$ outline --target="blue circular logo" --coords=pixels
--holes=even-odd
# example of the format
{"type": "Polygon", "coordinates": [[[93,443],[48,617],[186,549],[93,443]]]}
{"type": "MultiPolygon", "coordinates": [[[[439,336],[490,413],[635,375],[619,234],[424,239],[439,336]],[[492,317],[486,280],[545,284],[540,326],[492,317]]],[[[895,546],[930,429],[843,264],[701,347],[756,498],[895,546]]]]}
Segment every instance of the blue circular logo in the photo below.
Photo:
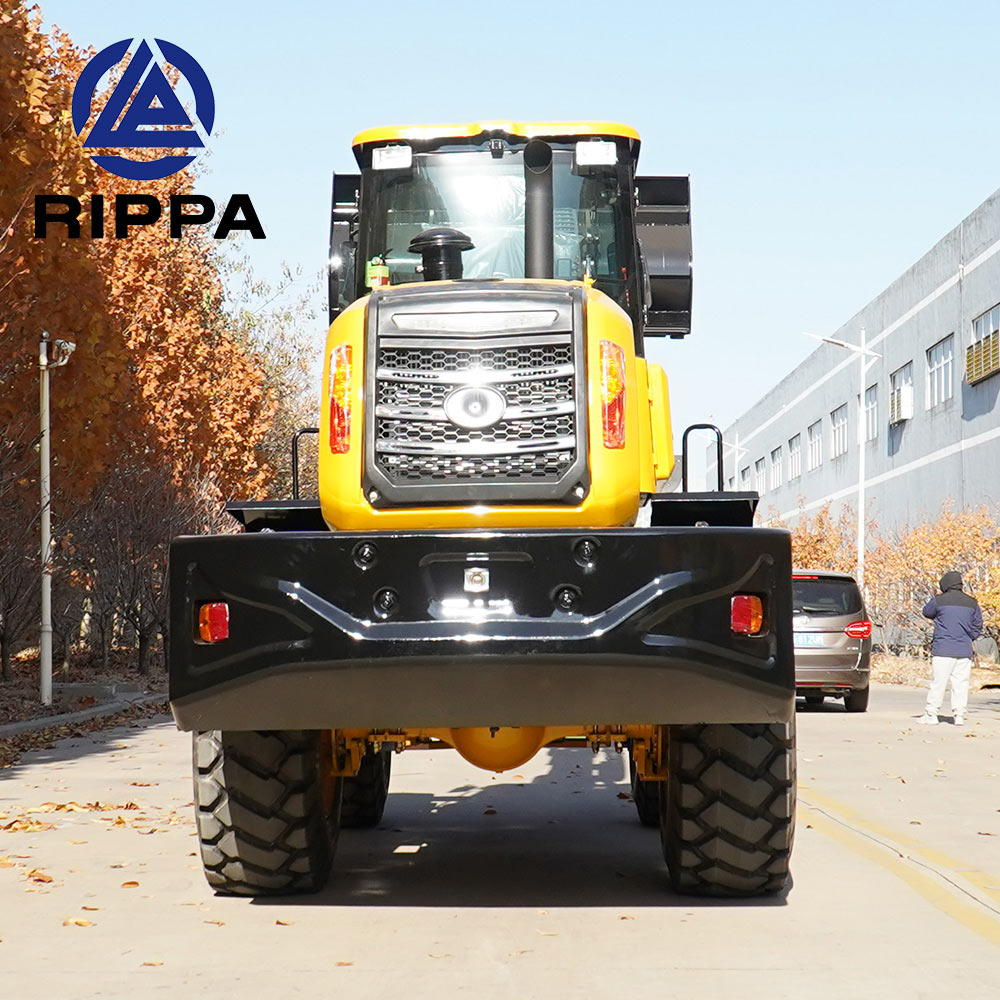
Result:
{"type": "MultiPolygon", "coordinates": [[[[120,149],[203,149],[204,143],[191,118],[158,64],[148,43],[143,40],[104,105],[83,144],[85,148],[120,149]]],[[[72,121],[77,134],[82,135],[92,114],[96,89],[103,76],[125,58],[134,39],[125,39],[108,46],[93,56],[79,75],[72,97],[72,121]]],[[[207,76],[197,61],[182,48],[164,40],[154,39],[163,58],[186,79],[194,95],[195,117],[206,135],[210,135],[214,122],[215,108],[214,95],[207,76]]],[[[123,155],[92,155],[93,161],[107,171],[129,180],[152,180],[164,178],[182,169],[192,162],[197,154],[171,154],[148,160],[135,160],[123,155]]]]}

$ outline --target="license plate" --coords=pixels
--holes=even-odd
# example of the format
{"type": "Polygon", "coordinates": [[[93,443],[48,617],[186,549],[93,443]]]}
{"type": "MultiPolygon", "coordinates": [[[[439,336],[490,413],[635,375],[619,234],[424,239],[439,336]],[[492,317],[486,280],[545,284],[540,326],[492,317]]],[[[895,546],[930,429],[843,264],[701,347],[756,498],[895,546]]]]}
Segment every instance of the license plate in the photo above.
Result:
{"type": "Polygon", "coordinates": [[[824,644],[824,635],[820,633],[803,633],[794,633],[794,645],[797,647],[822,647],[824,644]]]}

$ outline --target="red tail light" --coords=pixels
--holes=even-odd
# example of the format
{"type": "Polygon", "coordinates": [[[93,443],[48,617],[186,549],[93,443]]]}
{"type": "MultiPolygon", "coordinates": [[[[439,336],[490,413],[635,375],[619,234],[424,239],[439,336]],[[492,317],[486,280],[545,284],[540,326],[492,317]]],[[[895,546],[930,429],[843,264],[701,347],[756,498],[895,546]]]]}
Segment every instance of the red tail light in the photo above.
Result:
{"type": "Polygon", "coordinates": [[[751,595],[736,595],[732,597],[731,608],[731,630],[735,633],[747,635],[755,635],[760,633],[763,627],[763,604],[761,598],[751,595]]]}
{"type": "Polygon", "coordinates": [[[625,444],[626,418],[625,410],[626,388],[625,352],[617,343],[603,339],[600,344],[603,437],[605,447],[611,449],[623,449],[625,444]]]}
{"type": "Polygon", "coordinates": [[[330,396],[330,449],[335,454],[346,454],[350,447],[351,415],[350,387],[351,379],[352,349],[350,345],[340,344],[331,353],[329,374],[330,396]]]}
{"type": "Polygon", "coordinates": [[[200,639],[204,642],[211,643],[220,642],[229,638],[229,611],[228,604],[224,602],[201,603],[198,613],[198,630],[200,639]]]}
{"type": "Polygon", "coordinates": [[[871,637],[872,631],[872,623],[868,620],[862,620],[849,624],[844,630],[845,634],[852,638],[867,639],[871,637]]]}

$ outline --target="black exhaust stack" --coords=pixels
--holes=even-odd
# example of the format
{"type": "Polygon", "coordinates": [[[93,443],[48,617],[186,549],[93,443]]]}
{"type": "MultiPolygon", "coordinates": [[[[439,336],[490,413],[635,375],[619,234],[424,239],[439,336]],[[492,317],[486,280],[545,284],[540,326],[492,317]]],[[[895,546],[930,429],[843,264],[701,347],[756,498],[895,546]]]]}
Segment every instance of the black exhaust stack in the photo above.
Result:
{"type": "Polygon", "coordinates": [[[533,139],[526,144],[524,151],[525,199],[525,278],[536,278],[551,279],[554,275],[554,249],[552,154],[551,146],[543,140],[533,139]]]}
{"type": "Polygon", "coordinates": [[[439,227],[423,231],[410,241],[408,249],[410,253],[419,253],[422,258],[422,273],[424,281],[460,280],[463,276],[462,252],[474,248],[474,244],[467,235],[455,229],[444,227],[439,227]]]}

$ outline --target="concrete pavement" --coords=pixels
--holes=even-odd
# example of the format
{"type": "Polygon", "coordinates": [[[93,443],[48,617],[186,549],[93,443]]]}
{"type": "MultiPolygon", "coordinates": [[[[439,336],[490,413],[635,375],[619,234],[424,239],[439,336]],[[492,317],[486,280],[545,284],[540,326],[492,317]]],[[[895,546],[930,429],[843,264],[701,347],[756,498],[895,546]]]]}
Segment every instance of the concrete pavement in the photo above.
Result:
{"type": "Polygon", "coordinates": [[[868,715],[847,715],[838,704],[799,713],[801,797],[791,892],[764,901],[702,902],[670,893],[655,831],[640,827],[628,800],[625,760],[612,754],[567,750],[547,751],[514,773],[493,777],[448,752],[411,752],[395,758],[389,808],[379,829],[343,833],[332,882],[324,892],[304,899],[255,901],[214,897],[202,879],[191,812],[190,739],[167,721],[97,734],[26,755],[19,765],[0,774],[0,825],[28,826],[0,834],[0,954],[8,997],[132,998],[161,995],[287,997],[364,991],[374,995],[568,997],[603,989],[668,997],[977,997],[1000,997],[1000,719],[997,701],[977,696],[967,729],[915,727],[923,694],[912,689],[878,688],[868,715]]]}

